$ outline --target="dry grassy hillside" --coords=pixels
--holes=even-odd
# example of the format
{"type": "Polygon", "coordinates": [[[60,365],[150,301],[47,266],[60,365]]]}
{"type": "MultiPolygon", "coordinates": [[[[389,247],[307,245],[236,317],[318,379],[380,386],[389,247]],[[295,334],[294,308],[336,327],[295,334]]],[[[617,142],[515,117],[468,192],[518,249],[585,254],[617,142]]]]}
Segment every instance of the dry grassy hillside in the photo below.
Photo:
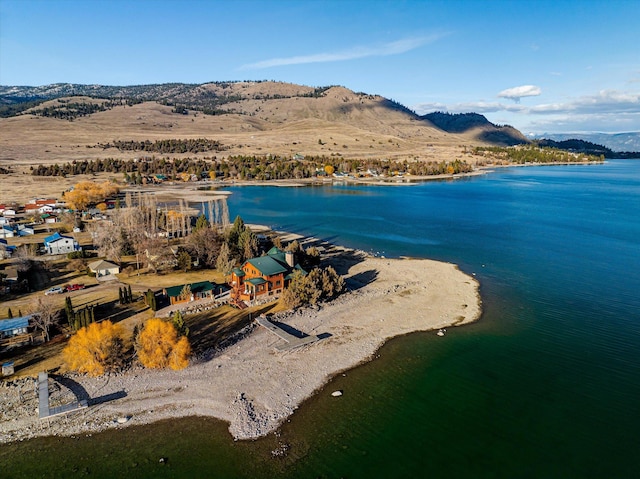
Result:
{"type": "MultiPolygon", "coordinates": [[[[33,115],[30,110],[16,117],[0,119],[0,161],[26,164],[60,162],[78,159],[113,157],[136,157],[139,153],[93,147],[115,140],[147,140],[206,137],[220,141],[226,148],[225,154],[320,154],[359,158],[366,157],[420,158],[431,159],[459,154],[461,145],[478,143],[472,135],[447,133],[403,110],[382,97],[355,93],[342,87],[329,88],[321,97],[291,96],[310,94],[314,89],[295,85],[263,82],[252,84],[237,83],[226,89],[229,96],[241,96],[248,99],[225,103],[222,108],[236,113],[212,116],[193,111],[186,114],[174,113],[172,108],[152,101],[129,106],[118,106],[70,121],[33,115]],[[256,99],[271,94],[269,99],[256,99]]],[[[83,97],[75,97],[67,101],[97,103],[102,101],[83,97]]],[[[200,87],[213,90],[219,95],[225,89],[215,84],[200,87]]],[[[41,104],[36,109],[57,104],[58,99],[41,104]]]]}
{"type": "MultiPolygon", "coordinates": [[[[489,123],[482,128],[461,132],[447,132],[402,106],[380,96],[354,92],[343,87],[316,88],[279,82],[238,82],[189,85],[148,86],[144,91],[162,91],[158,101],[147,101],[129,106],[117,93],[106,99],[77,96],[52,99],[11,118],[0,118],[0,167],[13,169],[14,174],[0,176],[0,181],[6,186],[41,189],[43,179],[26,180],[31,165],[61,163],[75,160],[105,158],[133,158],[149,154],[138,151],[125,151],[100,146],[115,141],[207,138],[221,142],[224,151],[210,151],[194,154],[172,154],[163,156],[222,157],[233,155],[322,155],[347,158],[381,158],[435,161],[465,159],[469,162],[475,161],[466,151],[469,147],[488,143],[482,140],[495,127],[489,123]],[[42,109],[68,108],[83,103],[94,107],[107,105],[106,111],[96,111],[70,120],[42,116],[42,109]],[[176,112],[178,105],[205,105],[207,101],[217,110],[227,113],[214,115],[187,108],[184,113],[176,112]],[[164,105],[168,97],[176,107],[164,105]]],[[[46,180],[54,183],[61,192],[70,180],[58,178],[46,180]]]]}

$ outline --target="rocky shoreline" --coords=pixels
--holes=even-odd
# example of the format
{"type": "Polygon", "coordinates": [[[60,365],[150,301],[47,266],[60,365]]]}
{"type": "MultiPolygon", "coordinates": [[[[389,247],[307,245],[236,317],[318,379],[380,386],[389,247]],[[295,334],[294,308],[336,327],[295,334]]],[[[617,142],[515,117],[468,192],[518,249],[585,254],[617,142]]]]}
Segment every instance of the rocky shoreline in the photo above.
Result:
{"type": "Polygon", "coordinates": [[[292,414],[304,400],[314,394],[333,376],[372,358],[381,345],[390,338],[408,333],[461,325],[477,320],[482,313],[477,281],[460,271],[455,265],[427,260],[374,258],[359,252],[350,251],[332,261],[338,271],[346,277],[350,291],[332,302],[319,307],[278,314],[273,319],[306,334],[321,335],[324,339],[296,350],[279,351],[274,348],[283,341],[265,329],[252,324],[227,343],[223,349],[208,351],[194,358],[187,369],[180,371],[161,371],[138,368],[97,378],[75,375],[50,378],[51,404],[63,404],[82,399],[88,399],[89,408],[68,415],[44,420],[38,419],[35,379],[28,378],[5,382],[0,385],[0,443],[24,440],[39,436],[90,434],[107,429],[145,424],[164,419],[191,416],[212,416],[228,422],[231,435],[236,439],[253,439],[273,432],[292,414]]]}

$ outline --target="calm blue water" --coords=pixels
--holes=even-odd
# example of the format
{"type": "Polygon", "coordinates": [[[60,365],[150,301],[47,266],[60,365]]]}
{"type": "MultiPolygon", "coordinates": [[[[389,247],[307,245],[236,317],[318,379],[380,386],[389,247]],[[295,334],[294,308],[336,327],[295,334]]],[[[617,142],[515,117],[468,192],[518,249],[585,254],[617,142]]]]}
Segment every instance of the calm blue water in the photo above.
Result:
{"type": "Polygon", "coordinates": [[[246,222],[263,224],[390,256],[428,257],[456,263],[480,280],[485,314],[479,323],[450,330],[444,339],[428,333],[400,337],[382,348],[379,359],[336,378],[323,392],[306,402],[276,436],[249,443],[233,443],[218,420],[188,419],[78,439],[44,439],[6,447],[0,454],[0,463],[12,464],[10,477],[89,475],[100,477],[126,474],[130,477],[285,477],[584,478],[640,478],[640,161],[611,161],[603,165],[512,168],[475,178],[402,187],[346,186],[293,188],[237,187],[228,201],[232,217],[239,213],[246,222]],[[290,446],[285,459],[272,459],[270,452],[280,441],[290,446]],[[40,451],[40,469],[25,458],[40,451]],[[337,401],[327,392],[341,388],[346,394],[337,401]],[[157,465],[159,456],[170,457],[169,467],[157,465]]]}

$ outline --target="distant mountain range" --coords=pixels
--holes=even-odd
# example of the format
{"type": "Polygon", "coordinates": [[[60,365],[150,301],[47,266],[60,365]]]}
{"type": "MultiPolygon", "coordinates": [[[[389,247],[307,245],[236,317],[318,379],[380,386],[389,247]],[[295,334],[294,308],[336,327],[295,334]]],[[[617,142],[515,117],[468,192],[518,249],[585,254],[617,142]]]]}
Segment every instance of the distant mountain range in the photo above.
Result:
{"type": "MultiPolygon", "coordinates": [[[[483,116],[474,113],[452,115],[445,113],[436,113],[420,116],[403,105],[381,96],[355,92],[339,86],[311,87],[280,82],[265,81],[261,82],[215,82],[203,84],[188,84],[176,83],[132,86],[113,86],[61,83],[37,87],[23,86],[0,86],[0,117],[13,117],[26,111],[35,112],[34,107],[51,100],[72,97],[115,100],[129,105],[151,101],[174,107],[176,112],[185,113],[190,110],[212,115],[236,114],[261,118],[269,122],[289,121],[313,118],[323,120],[347,122],[357,127],[369,129],[374,121],[379,124],[377,129],[390,134],[407,121],[438,129],[450,134],[462,134],[465,138],[496,145],[512,145],[529,142],[527,138],[513,127],[494,125],[483,116]],[[285,100],[304,100],[284,103],[285,100]]],[[[62,105],[47,105],[47,108],[70,109],[62,105]]],[[[94,107],[88,114],[104,111],[94,107]]],[[[399,137],[406,137],[413,134],[404,132],[399,137]]],[[[69,114],[57,116],[69,119],[69,114]]],[[[56,113],[48,109],[48,114],[56,113]]]]}
{"type": "Polygon", "coordinates": [[[595,132],[593,133],[545,133],[537,135],[530,135],[529,139],[548,139],[558,141],[563,141],[573,139],[583,140],[594,144],[604,146],[616,152],[640,151],[640,132],[613,133],[601,133],[595,132]]]}

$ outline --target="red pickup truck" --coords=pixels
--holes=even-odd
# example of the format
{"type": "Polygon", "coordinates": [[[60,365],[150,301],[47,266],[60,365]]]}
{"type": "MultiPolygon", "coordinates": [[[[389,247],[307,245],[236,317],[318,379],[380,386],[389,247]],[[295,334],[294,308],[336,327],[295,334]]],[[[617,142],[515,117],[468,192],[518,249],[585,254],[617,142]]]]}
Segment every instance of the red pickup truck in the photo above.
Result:
{"type": "Polygon", "coordinates": [[[65,291],[68,292],[80,290],[84,289],[86,287],[82,284],[72,284],[70,285],[66,285],[65,287],[65,291]]]}

